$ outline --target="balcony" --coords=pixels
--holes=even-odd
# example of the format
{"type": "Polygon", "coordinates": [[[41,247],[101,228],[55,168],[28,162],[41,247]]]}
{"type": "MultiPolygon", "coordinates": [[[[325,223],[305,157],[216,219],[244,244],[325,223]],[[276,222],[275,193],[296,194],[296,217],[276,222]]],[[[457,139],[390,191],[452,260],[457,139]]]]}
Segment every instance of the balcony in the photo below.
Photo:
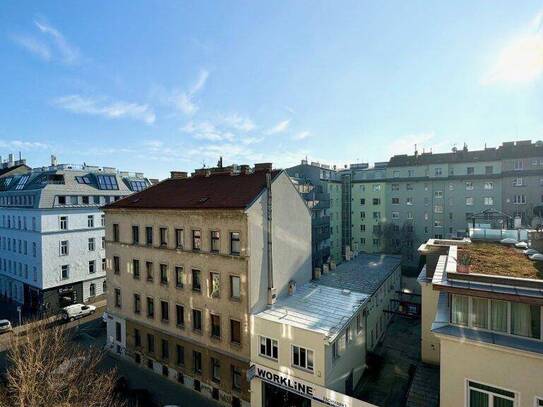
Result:
{"type": "Polygon", "coordinates": [[[330,224],[330,216],[321,216],[323,217],[318,217],[312,218],[312,227],[314,228],[322,226],[329,226],[330,224]]]}

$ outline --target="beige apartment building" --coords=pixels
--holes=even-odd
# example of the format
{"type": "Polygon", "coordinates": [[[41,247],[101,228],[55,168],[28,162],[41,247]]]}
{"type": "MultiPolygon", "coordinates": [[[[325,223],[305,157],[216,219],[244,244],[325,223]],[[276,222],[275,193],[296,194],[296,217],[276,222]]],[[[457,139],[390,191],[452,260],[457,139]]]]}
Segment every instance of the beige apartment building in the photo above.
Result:
{"type": "Polygon", "coordinates": [[[108,343],[110,348],[144,368],[148,368],[226,405],[249,405],[250,399],[246,373],[250,360],[250,314],[261,311],[278,297],[285,296],[292,281],[308,281],[311,277],[311,222],[309,210],[285,173],[271,170],[271,164],[257,164],[253,171],[246,166],[199,170],[190,177],[183,173],[172,173],[172,177],[144,191],[105,207],[108,299],[108,343]]]}
{"type": "Polygon", "coordinates": [[[543,338],[541,334],[543,297],[543,267],[541,262],[530,261],[521,249],[483,241],[431,239],[419,248],[419,252],[427,259],[419,278],[422,289],[422,328],[421,355],[424,362],[440,364],[440,405],[444,407],[460,406],[479,407],[543,407],[543,338]]]}

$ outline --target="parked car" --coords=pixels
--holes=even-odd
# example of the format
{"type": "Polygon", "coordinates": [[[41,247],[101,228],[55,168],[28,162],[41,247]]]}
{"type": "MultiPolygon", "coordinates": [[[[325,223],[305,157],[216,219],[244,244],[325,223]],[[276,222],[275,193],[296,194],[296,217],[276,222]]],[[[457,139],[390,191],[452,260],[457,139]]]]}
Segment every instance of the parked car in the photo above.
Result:
{"type": "Polygon", "coordinates": [[[9,332],[12,330],[12,326],[9,320],[5,319],[1,320],[0,321],[0,334],[7,333],[5,332],[9,332]]]}
{"type": "Polygon", "coordinates": [[[67,321],[72,321],[76,319],[84,317],[92,314],[96,311],[96,307],[91,305],[79,304],[73,304],[62,309],[61,314],[62,318],[67,321]]]}

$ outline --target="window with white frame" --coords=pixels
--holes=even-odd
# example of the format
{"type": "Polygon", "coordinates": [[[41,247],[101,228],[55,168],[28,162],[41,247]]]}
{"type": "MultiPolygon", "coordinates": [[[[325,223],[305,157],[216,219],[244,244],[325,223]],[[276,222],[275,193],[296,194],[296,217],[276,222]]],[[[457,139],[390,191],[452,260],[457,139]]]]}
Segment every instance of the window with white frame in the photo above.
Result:
{"type": "Polygon", "coordinates": [[[494,183],[492,182],[485,182],[485,189],[488,190],[494,189],[494,183]]]}
{"type": "Polygon", "coordinates": [[[468,392],[468,407],[515,407],[517,404],[516,394],[511,391],[480,383],[468,380],[467,382],[468,392]]]}
{"type": "Polygon", "coordinates": [[[523,194],[513,195],[513,204],[526,204],[526,195],[523,194]]]}
{"type": "Polygon", "coordinates": [[[494,198],[492,197],[484,197],[484,205],[489,206],[494,205],[494,198]]]}
{"type": "Polygon", "coordinates": [[[523,170],[524,166],[523,165],[523,160],[515,160],[513,166],[514,170],[523,170]]]}
{"type": "Polygon", "coordinates": [[[435,176],[441,176],[442,174],[442,168],[438,167],[439,168],[435,168],[434,172],[435,176]]]}
{"type": "Polygon", "coordinates": [[[443,198],[443,191],[439,190],[435,191],[434,192],[434,198],[443,198]]]}
{"type": "Polygon", "coordinates": [[[467,181],[466,183],[465,181],[466,190],[473,190],[474,188],[473,182],[471,181],[467,181]]]}
{"type": "Polygon", "coordinates": [[[465,201],[466,205],[470,206],[474,205],[474,198],[472,197],[466,197],[465,201]]]}
{"type": "Polygon", "coordinates": [[[519,187],[525,185],[524,180],[522,177],[515,177],[517,178],[513,178],[512,182],[512,186],[517,187],[519,187]]]}
{"type": "Polygon", "coordinates": [[[413,205],[413,198],[411,197],[407,197],[406,200],[406,205],[410,205],[409,206],[413,205]]]}
{"type": "Polygon", "coordinates": [[[59,224],[60,230],[67,230],[68,228],[68,217],[66,216],[60,216],[59,219],[59,224]]]}
{"type": "Polygon", "coordinates": [[[95,238],[88,238],[88,250],[90,251],[94,251],[95,249],[95,238]]]}
{"type": "Polygon", "coordinates": [[[434,208],[434,213],[443,213],[443,205],[435,205],[434,208]]]}
{"type": "Polygon", "coordinates": [[[278,356],[278,344],[277,340],[262,336],[260,336],[260,347],[259,352],[261,356],[267,357],[272,359],[277,360],[278,356]]]}
{"type": "Polygon", "coordinates": [[[60,241],[60,256],[67,256],[69,252],[69,244],[67,240],[63,240],[65,241],[60,241]]]}
{"type": "Polygon", "coordinates": [[[399,188],[399,184],[395,183],[393,184],[391,184],[391,190],[394,191],[399,191],[400,187],[399,188]]]}
{"type": "Polygon", "coordinates": [[[313,351],[309,349],[294,345],[292,345],[292,365],[295,367],[311,371],[313,371],[313,351]]]}

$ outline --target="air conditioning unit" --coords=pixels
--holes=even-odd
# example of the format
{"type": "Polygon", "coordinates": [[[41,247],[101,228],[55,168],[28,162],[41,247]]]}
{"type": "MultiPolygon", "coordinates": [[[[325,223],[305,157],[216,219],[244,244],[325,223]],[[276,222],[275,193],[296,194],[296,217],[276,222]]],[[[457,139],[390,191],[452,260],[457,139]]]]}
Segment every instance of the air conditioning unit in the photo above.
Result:
{"type": "Polygon", "coordinates": [[[274,305],[277,299],[277,292],[276,288],[273,287],[268,289],[268,305],[274,305]]]}
{"type": "Polygon", "coordinates": [[[296,282],[294,280],[290,280],[292,281],[289,281],[288,291],[289,295],[293,295],[295,293],[296,289],[296,282]]]}

